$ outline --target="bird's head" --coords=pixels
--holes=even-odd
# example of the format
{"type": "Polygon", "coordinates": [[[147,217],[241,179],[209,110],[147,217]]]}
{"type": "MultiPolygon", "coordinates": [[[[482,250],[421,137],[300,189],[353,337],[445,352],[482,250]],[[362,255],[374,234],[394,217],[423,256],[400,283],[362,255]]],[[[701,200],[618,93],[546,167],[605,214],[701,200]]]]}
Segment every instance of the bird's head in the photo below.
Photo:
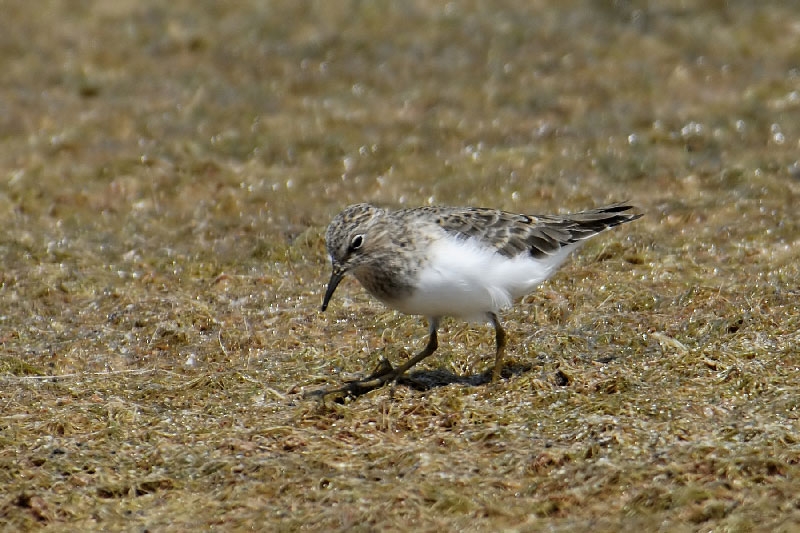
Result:
{"type": "Polygon", "coordinates": [[[332,272],[322,304],[321,310],[325,311],[335,290],[347,272],[351,271],[368,262],[370,257],[368,253],[373,244],[375,222],[383,215],[385,211],[369,204],[362,203],[349,206],[332,220],[326,231],[326,245],[331,260],[332,272]]]}

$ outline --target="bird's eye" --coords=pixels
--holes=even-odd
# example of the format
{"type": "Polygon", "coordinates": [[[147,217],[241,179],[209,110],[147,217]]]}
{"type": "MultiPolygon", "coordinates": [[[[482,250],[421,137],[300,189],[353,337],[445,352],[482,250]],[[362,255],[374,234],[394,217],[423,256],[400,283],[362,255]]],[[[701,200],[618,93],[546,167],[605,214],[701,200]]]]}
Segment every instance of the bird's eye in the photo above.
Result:
{"type": "Polygon", "coordinates": [[[350,247],[351,251],[354,251],[358,249],[362,246],[363,242],[363,235],[361,234],[357,234],[352,239],[350,247]]]}

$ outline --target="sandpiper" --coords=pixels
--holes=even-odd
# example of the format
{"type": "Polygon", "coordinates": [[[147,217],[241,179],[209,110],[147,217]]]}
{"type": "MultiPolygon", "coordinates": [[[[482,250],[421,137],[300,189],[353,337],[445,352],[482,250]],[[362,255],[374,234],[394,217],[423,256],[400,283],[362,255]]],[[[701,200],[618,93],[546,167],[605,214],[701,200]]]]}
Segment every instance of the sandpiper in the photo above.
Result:
{"type": "Polygon", "coordinates": [[[492,380],[497,381],[501,373],[507,337],[497,314],[554,274],[570,253],[591,237],[609,228],[638,219],[643,215],[628,212],[636,209],[625,202],[567,215],[538,215],[516,214],[488,208],[460,207],[423,207],[391,211],[365,203],[348,206],[333,219],[326,231],[326,242],[332,265],[332,272],[322,304],[322,311],[326,310],[333,294],[345,274],[351,273],[368,292],[388,306],[406,314],[426,316],[429,322],[429,339],[423,350],[399,367],[393,368],[388,362],[365,378],[347,383],[344,387],[324,392],[361,393],[396,379],[417,363],[434,353],[438,346],[437,333],[441,318],[447,316],[491,323],[495,329],[496,349],[492,380]]]}

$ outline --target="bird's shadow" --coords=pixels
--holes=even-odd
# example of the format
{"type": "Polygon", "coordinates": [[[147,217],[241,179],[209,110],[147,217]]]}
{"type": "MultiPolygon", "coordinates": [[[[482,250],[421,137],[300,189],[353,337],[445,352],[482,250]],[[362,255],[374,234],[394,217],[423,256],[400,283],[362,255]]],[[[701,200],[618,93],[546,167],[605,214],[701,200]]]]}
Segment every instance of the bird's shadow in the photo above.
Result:
{"type": "MultiPolygon", "coordinates": [[[[399,376],[394,382],[400,385],[422,392],[454,384],[461,384],[471,386],[479,386],[491,383],[492,379],[492,370],[490,369],[482,373],[466,375],[462,376],[446,370],[436,369],[432,370],[419,370],[399,376]]],[[[303,396],[308,397],[316,397],[322,400],[327,397],[331,397],[336,403],[343,403],[348,398],[354,399],[367,393],[387,385],[391,386],[389,381],[380,381],[371,378],[381,374],[378,369],[372,375],[360,380],[349,381],[336,388],[328,388],[310,391],[303,396]]],[[[530,364],[507,362],[501,371],[501,378],[506,379],[526,373],[534,367],[530,364]]]]}
{"type": "MultiPolygon", "coordinates": [[[[449,371],[440,369],[418,370],[399,377],[396,382],[418,391],[426,391],[454,384],[459,384],[473,386],[479,386],[491,383],[492,379],[492,370],[490,369],[482,373],[466,375],[459,375],[449,371]]],[[[534,365],[519,363],[508,363],[502,369],[501,376],[504,380],[531,371],[534,365]]]]}

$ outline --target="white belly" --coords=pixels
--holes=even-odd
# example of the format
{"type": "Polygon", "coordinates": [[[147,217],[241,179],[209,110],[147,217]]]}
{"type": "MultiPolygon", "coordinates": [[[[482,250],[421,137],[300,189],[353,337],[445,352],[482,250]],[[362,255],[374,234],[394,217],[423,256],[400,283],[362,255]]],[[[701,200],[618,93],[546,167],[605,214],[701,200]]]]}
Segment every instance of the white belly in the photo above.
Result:
{"type": "Polygon", "coordinates": [[[418,276],[416,290],[406,298],[385,303],[406,314],[423,315],[432,317],[451,316],[477,321],[485,321],[489,312],[497,312],[511,306],[513,301],[533,291],[535,287],[551,276],[577,245],[562,248],[558,253],[543,259],[536,259],[527,254],[522,254],[514,258],[507,258],[482,245],[477,239],[459,240],[448,236],[433,243],[428,251],[430,259],[418,276]]]}

